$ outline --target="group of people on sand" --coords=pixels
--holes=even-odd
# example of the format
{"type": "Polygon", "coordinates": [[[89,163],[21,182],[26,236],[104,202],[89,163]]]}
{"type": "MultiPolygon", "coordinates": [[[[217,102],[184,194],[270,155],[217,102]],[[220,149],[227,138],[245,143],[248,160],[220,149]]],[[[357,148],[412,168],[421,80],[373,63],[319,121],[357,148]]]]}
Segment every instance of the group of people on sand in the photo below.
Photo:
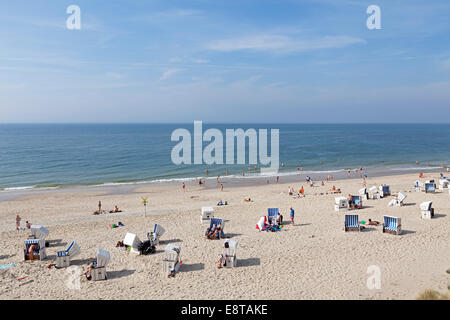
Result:
{"type": "Polygon", "coordinates": [[[288,195],[293,196],[301,197],[301,196],[305,197],[305,191],[303,185],[298,192],[297,194],[295,190],[293,187],[289,186],[288,189],[288,195]]]}
{"type": "MultiPolygon", "coordinates": [[[[21,220],[22,220],[20,216],[18,214],[16,217],[16,229],[17,231],[21,230],[21,220]]],[[[26,229],[31,229],[31,223],[28,221],[26,221],[26,229]]]]}
{"type": "Polygon", "coordinates": [[[99,201],[98,206],[98,210],[96,211],[94,211],[93,215],[105,214],[106,213],[115,213],[122,212],[118,207],[116,204],[114,207],[114,209],[107,211],[102,209],[102,205],[101,201],[99,201]]]}

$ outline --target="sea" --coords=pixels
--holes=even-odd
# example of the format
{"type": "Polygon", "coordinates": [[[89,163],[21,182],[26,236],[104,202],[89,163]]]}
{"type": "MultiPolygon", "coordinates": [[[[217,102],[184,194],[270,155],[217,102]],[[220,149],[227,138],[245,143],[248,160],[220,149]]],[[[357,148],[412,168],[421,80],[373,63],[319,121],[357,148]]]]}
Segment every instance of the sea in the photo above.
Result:
{"type": "MultiPolygon", "coordinates": [[[[93,186],[132,185],[146,183],[180,183],[198,178],[214,180],[219,176],[227,183],[239,184],[246,180],[260,177],[265,180],[275,176],[285,177],[301,174],[320,176],[347,174],[348,169],[354,170],[363,167],[364,171],[377,175],[440,169],[450,164],[450,124],[261,124],[241,123],[225,124],[203,123],[203,133],[208,129],[218,129],[224,136],[223,160],[226,156],[225,141],[226,129],[254,129],[258,132],[267,129],[269,139],[269,152],[271,147],[270,134],[274,129],[279,129],[279,172],[261,172],[261,164],[248,164],[248,144],[246,144],[246,164],[173,164],[171,156],[172,150],[179,142],[170,140],[175,129],[186,129],[194,138],[194,123],[150,124],[0,124],[0,192],[36,189],[56,189],[74,186],[93,186]]],[[[203,148],[210,143],[203,142],[203,148]]]]}

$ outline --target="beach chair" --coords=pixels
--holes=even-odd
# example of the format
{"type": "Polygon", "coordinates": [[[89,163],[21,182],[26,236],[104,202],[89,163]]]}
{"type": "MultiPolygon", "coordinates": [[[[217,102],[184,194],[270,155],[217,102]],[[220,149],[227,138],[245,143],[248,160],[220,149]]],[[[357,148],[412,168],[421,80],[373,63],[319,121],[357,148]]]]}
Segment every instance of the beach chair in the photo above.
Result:
{"type": "Polygon", "coordinates": [[[268,217],[264,216],[262,217],[261,217],[256,225],[256,229],[260,230],[258,231],[263,231],[264,228],[266,224],[267,218],[268,217]]]}
{"type": "Polygon", "coordinates": [[[420,192],[424,187],[424,185],[421,181],[417,180],[416,180],[414,185],[414,189],[416,192],[420,192]]]}
{"type": "Polygon", "coordinates": [[[219,238],[223,238],[224,236],[224,222],[222,218],[211,218],[210,221],[210,227],[211,229],[214,223],[217,226],[221,225],[221,230],[219,236],[219,238]]]}
{"type": "Polygon", "coordinates": [[[224,266],[228,268],[236,267],[237,263],[236,252],[238,244],[236,241],[228,240],[228,239],[224,242],[227,243],[227,241],[229,246],[228,248],[224,248],[225,261],[225,265],[224,266]]]}
{"type": "Polygon", "coordinates": [[[107,278],[106,266],[110,259],[110,254],[108,251],[98,248],[97,251],[97,261],[96,266],[92,268],[91,272],[92,280],[96,281],[101,280],[106,280],[107,278]]]}
{"type": "Polygon", "coordinates": [[[369,189],[369,198],[375,200],[375,199],[379,199],[380,197],[380,193],[379,195],[378,188],[375,186],[374,186],[369,189]]]}
{"type": "Polygon", "coordinates": [[[142,242],[137,236],[137,235],[130,233],[127,232],[127,233],[123,241],[123,244],[130,247],[130,252],[137,254],[140,254],[140,247],[142,246],[142,242]]]}
{"type": "Polygon", "coordinates": [[[271,223],[271,220],[274,219],[276,220],[277,217],[279,212],[279,208],[268,208],[268,212],[267,217],[269,223],[271,223]]]}
{"type": "Polygon", "coordinates": [[[349,204],[349,209],[361,209],[362,207],[362,197],[360,196],[352,196],[352,200],[350,206],[349,204]]]}
{"type": "Polygon", "coordinates": [[[335,197],[335,203],[334,205],[335,211],[348,210],[348,201],[346,197],[342,197],[342,196],[340,197],[335,197]]]}
{"type": "Polygon", "coordinates": [[[350,231],[360,231],[359,218],[359,216],[357,215],[345,215],[345,221],[344,230],[345,232],[350,231]]]}
{"type": "Polygon", "coordinates": [[[60,251],[57,252],[56,263],[56,267],[58,268],[69,267],[70,265],[70,260],[80,253],[80,248],[78,244],[74,241],[72,241],[69,246],[66,250],[60,251]]]}
{"type": "Polygon", "coordinates": [[[200,219],[201,223],[207,223],[211,220],[210,219],[214,217],[214,209],[211,207],[202,207],[201,212],[201,217],[200,219]]]}
{"type": "Polygon", "coordinates": [[[25,246],[24,253],[24,260],[44,260],[46,257],[46,253],[45,240],[43,239],[30,239],[24,241],[25,246]],[[29,253],[31,245],[35,247],[32,253],[29,253]]]}
{"type": "Polygon", "coordinates": [[[424,188],[425,193],[434,193],[436,189],[436,184],[435,186],[434,182],[427,182],[429,183],[425,183],[425,190],[424,188]]]}
{"type": "Polygon", "coordinates": [[[363,199],[368,200],[369,198],[368,191],[367,193],[367,188],[363,188],[359,190],[359,194],[363,199]]]}
{"type": "Polygon", "coordinates": [[[430,201],[425,201],[427,202],[422,202],[420,205],[421,215],[422,219],[431,219],[434,215],[434,208],[432,208],[432,202],[430,201]]]}
{"type": "Polygon", "coordinates": [[[403,206],[404,202],[404,201],[407,197],[407,195],[401,192],[399,192],[396,198],[397,199],[392,199],[388,204],[389,207],[394,206],[403,206]]]}
{"type": "Polygon", "coordinates": [[[38,225],[32,225],[30,228],[31,233],[35,238],[36,239],[44,239],[48,236],[49,232],[47,229],[42,226],[38,225]]]}
{"type": "Polygon", "coordinates": [[[379,186],[379,189],[380,197],[384,197],[389,196],[391,195],[390,188],[390,186],[388,185],[383,185],[379,186]]]}
{"type": "Polygon", "coordinates": [[[402,231],[401,226],[401,218],[390,216],[384,216],[384,222],[382,226],[382,232],[384,233],[388,233],[396,235],[400,235],[402,231]]]}
{"type": "Polygon", "coordinates": [[[446,178],[442,179],[440,179],[439,182],[439,188],[440,190],[449,189],[449,180],[446,178]]]}
{"type": "Polygon", "coordinates": [[[160,238],[162,237],[165,232],[165,230],[160,224],[156,224],[155,223],[153,232],[154,238],[154,243],[155,245],[159,245],[160,238]]]}
{"type": "Polygon", "coordinates": [[[169,273],[174,272],[178,272],[179,269],[181,264],[180,255],[181,248],[172,244],[168,244],[165,249],[165,255],[163,261],[163,271],[166,275],[169,273]]]}

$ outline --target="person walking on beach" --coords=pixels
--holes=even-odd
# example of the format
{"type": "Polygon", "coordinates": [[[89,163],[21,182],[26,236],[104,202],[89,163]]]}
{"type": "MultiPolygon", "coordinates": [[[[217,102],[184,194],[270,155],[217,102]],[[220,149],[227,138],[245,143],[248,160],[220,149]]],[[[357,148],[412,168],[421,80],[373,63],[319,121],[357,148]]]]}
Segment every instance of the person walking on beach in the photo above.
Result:
{"type": "Polygon", "coordinates": [[[16,217],[16,230],[18,231],[20,230],[20,226],[21,218],[18,214],[16,217]]]}
{"type": "Polygon", "coordinates": [[[223,191],[223,184],[221,184],[221,191],[223,191]]]}
{"type": "Polygon", "coordinates": [[[182,184],[182,188],[185,193],[186,190],[186,186],[184,182],[182,184]]]}
{"type": "Polygon", "coordinates": [[[101,201],[99,201],[98,206],[99,210],[98,211],[100,214],[102,211],[102,205],[101,201]]]}
{"type": "Polygon", "coordinates": [[[278,185],[279,181],[279,176],[277,176],[276,178],[276,182],[278,185]]]}
{"type": "Polygon", "coordinates": [[[207,168],[205,172],[206,174],[206,176],[208,176],[208,172],[209,172],[207,168]]]}
{"type": "Polygon", "coordinates": [[[291,225],[294,225],[294,218],[295,212],[293,208],[291,206],[290,211],[290,215],[291,225]]]}

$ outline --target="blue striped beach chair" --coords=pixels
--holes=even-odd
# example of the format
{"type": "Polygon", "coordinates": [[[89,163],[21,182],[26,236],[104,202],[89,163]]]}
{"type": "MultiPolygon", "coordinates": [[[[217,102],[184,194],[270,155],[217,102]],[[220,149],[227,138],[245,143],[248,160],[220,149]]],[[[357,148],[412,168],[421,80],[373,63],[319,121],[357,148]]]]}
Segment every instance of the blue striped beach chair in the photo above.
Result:
{"type": "Polygon", "coordinates": [[[379,187],[379,189],[381,197],[383,197],[390,196],[391,194],[390,190],[390,186],[388,185],[383,185],[379,187]]]}
{"type": "Polygon", "coordinates": [[[162,236],[165,232],[165,230],[161,225],[157,224],[155,224],[153,234],[154,232],[155,238],[155,244],[158,245],[159,245],[159,241],[162,236]]]}
{"type": "Polygon", "coordinates": [[[58,251],[57,254],[56,263],[56,267],[61,268],[70,266],[70,260],[80,253],[80,248],[78,244],[74,241],[72,241],[67,249],[63,251],[58,251]]]}
{"type": "Polygon", "coordinates": [[[279,208],[268,208],[268,214],[267,216],[269,224],[271,223],[271,219],[276,219],[278,215],[279,211],[279,208]]]}
{"type": "Polygon", "coordinates": [[[25,246],[24,253],[24,260],[44,260],[46,257],[45,239],[31,239],[29,240],[25,240],[24,242],[25,246]],[[29,253],[31,245],[35,245],[34,249],[32,253],[29,253]]]}
{"type": "Polygon", "coordinates": [[[357,215],[345,215],[345,223],[344,230],[345,232],[350,231],[360,231],[359,220],[359,216],[357,215]]]}
{"type": "Polygon", "coordinates": [[[224,236],[224,222],[222,218],[211,218],[210,221],[210,228],[215,224],[217,226],[221,225],[221,230],[219,236],[221,238],[225,237],[224,236]]]}
{"type": "Polygon", "coordinates": [[[384,216],[384,221],[382,231],[383,229],[383,233],[388,233],[392,234],[397,235],[401,234],[401,218],[390,216],[384,216]]]}

